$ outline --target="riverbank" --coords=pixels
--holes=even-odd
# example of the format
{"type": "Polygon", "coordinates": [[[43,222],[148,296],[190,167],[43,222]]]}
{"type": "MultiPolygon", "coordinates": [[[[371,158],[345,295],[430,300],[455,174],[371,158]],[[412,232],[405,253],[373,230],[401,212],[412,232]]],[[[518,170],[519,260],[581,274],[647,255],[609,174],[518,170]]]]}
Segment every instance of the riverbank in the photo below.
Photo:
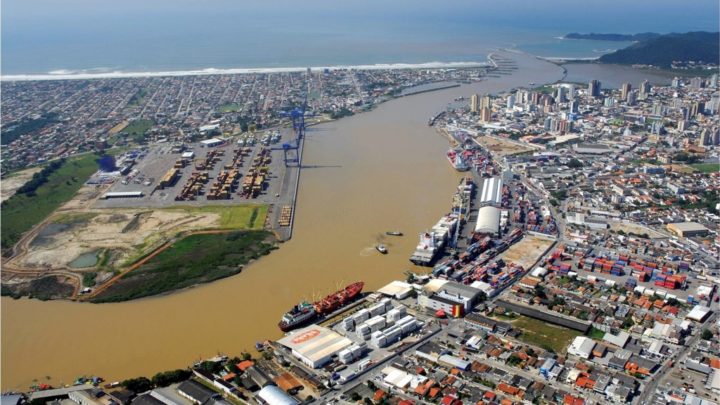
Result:
{"type": "Polygon", "coordinates": [[[365,281],[368,290],[376,289],[413,267],[407,260],[417,242],[415,236],[449,208],[448,196],[455,190],[460,175],[448,163],[444,153],[448,142],[427,125],[427,119],[442,110],[448,101],[475,93],[495,93],[531,83],[553,83],[561,77],[561,68],[527,55],[505,54],[518,61],[519,69],[506,76],[489,78],[479,83],[390,100],[377,106],[371,111],[320,125],[307,134],[303,156],[302,185],[298,192],[292,239],[270,255],[252,264],[252,270],[226,279],[168,295],[121,303],[88,305],[71,302],[2,299],[2,326],[14,333],[2,335],[2,389],[24,389],[35,379],[49,375],[52,383],[68,382],[78,375],[90,373],[103,376],[112,381],[136,375],[151,375],[159,370],[181,367],[200,357],[251,350],[257,340],[281,336],[276,324],[283,312],[302,299],[311,299],[336,290],[338,285],[360,279],[365,281]],[[400,229],[408,236],[390,239],[383,235],[389,229],[400,229]],[[391,252],[380,256],[373,247],[381,240],[391,252]],[[95,328],[77,328],[90,321],[97,323],[95,328]]]}

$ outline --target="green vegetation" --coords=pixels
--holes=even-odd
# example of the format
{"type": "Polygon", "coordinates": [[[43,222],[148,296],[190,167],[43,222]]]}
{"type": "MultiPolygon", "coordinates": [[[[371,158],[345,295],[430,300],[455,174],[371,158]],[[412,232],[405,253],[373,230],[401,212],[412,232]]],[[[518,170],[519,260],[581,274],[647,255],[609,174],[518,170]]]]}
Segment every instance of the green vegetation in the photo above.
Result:
{"type": "Polygon", "coordinates": [[[674,33],[660,36],[642,41],[628,47],[600,57],[599,61],[605,63],[632,64],[643,64],[669,68],[674,61],[686,62],[690,61],[710,63],[716,63],[720,58],[720,40],[717,32],[689,32],[681,34],[674,33]]]}
{"type": "Polygon", "coordinates": [[[705,329],[702,331],[701,338],[701,339],[706,340],[710,340],[713,338],[714,334],[709,329],[705,329]]]}
{"type": "Polygon", "coordinates": [[[222,113],[239,112],[241,109],[240,105],[236,103],[227,103],[229,104],[225,104],[218,107],[218,112],[222,113]]]}
{"type": "Polygon", "coordinates": [[[3,250],[10,248],[18,241],[21,235],[43,220],[60,206],[72,198],[82,186],[87,179],[97,170],[96,155],[88,154],[79,157],[68,159],[63,165],[48,176],[46,182],[34,189],[34,195],[16,194],[1,204],[1,245],[3,250]]]}
{"type": "Polygon", "coordinates": [[[703,173],[714,173],[720,171],[720,164],[718,163],[701,163],[699,164],[695,164],[691,165],[692,168],[703,173]]]}
{"type": "Polygon", "coordinates": [[[58,113],[46,113],[38,118],[26,118],[16,122],[5,123],[0,134],[0,143],[3,145],[7,145],[22,136],[28,134],[41,130],[47,126],[58,121],[58,113]]]}
{"type": "Polygon", "coordinates": [[[177,242],[150,260],[139,268],[128,273],[119,281],[94,299],[95,302],[107,302],[122,301],[154,295],[224,278],[239,273],[243,265],[268,253],[275,248],[271,233],[266,231],[239,231],[222,234],[191,235],[177,242]]]}
{"type": "Polygon", "coordinates": [[[142,88],[141,88],[132,96],[127,105],[127,107],[135,107],[140,105],[144,100],[147,94],[147,90],[142,88]]]}
{"type": "Polygon", "coordinates": [[[178,383],[188,379],[192,376],[192,372],[187,369],[177,369],[170,371],[160,372],[154,375],[151,380],[154,385],[160,387],[165,387],[175,383],[178,383]]]}
{"type": "Polygon", "coordinates": [[[537,346],[556,353],[562,353],[575,337],[582,335],[581,332],[555,325],[521,315],[516,319],[511,322],[514,328],[520,328],[523,332],[519,338],[523,342],[537,346]]]}
{"type": "Polygon", "coordinates": [[[145,140],[147,131],[155,124],[152,120],[144,119],[138,119],[131,122],[123,129],[122,133],[127,135],[133,141],[137,143],[143,143],[145,140]]]}
{"type": "Polygon", "coordinates": [[[138,393],[147,391],[153,388],[153,384],[148,378],[144,377],[136,377],[138,378],[133,378],[122,381],[120,384],[122,387],[133,392],[138,393]]]}
{"type": "Polygon", "coordinates": [[[95,285],[95,279],[98,273],[94,272],[83,273],[83,286],[87,287],[91,287],[95,285]]]}
{"type": "Polygon", "coordinates": [[[598,340],[602,340],[605,334],[603,331],[594,327],[591,327],[591,329],[588,333],[588,337],[598,340]]]}
{"type": "Polygon", "coordinates": [[[220,215],[219,224],[219,228],[224,229],[240,229],[259,230],[263,228],[268,209],[267,205],[246,204],[240,205],[226,206],[214,205],[195,207],[167,208],[170,210],[183,210],[192,213],[216,213],[220,215]]]}
{"type": "Polygon", "coordinates": [[[60,159],[50,163],[39,172],[35,173],[30,180],[17,189],[16,194],[24,194],[28,196],[34,196],[37,189],[48,181],[49,176],[63,166],[65,159],[60,159]]]}
{"type": "Polygon", "coordinates": [[[565,200],[567,197],[567,191],[563,189],[563,190],[552,191],[551,193],[550,193],[553,198],[557,200],[565,200]]]}

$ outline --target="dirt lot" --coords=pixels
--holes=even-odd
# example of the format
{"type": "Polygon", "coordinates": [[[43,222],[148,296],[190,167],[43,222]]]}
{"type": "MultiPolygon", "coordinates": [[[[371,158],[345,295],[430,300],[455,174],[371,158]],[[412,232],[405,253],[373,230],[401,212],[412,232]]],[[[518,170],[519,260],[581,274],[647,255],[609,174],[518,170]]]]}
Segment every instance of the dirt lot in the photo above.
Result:
{"type": "Polygon", "coordinates": [[[552,245],[552,241],[528,235],[524,237],[521,241],[512,246],[500,256],[503,259],[521,265],[523,268],[528,269],[539,259],[548,247],[552,245]]]}
{"type": "Polygon", "coordinates": [[[647,234],[651,238],[655,239],[660,238],[665,238],[666,236],[641,225],[637,224],[611,221],[613,222],[609,222],[611,229],[615,231],[619,231],[621,230],[627,234],[631,234],[640,235],[647,234]]]}
{"type": "Polygon", "coordinates": [[[127,209],[101,210],[84,209],[57,213],[29,244],[29,249],[12,260],[13,264],[24,267],[58,268],[66,267],[81,254],[105,249],[114,252],[113,259],[115,264],[122,264],[164,240],[182,231],[217,227],[220,222],[220,214],[211,212],[189,212],[182,210],[159,210],[127,209]]]}
{"type": "Polygon", "coordinates": [[[27,181],[31,179],[34,174],[42,170],[41,168],[37,167],[17,172],[3,179],[0,183],[0,201],[5,201],[15,194],[16,190],[26,183],[27,181]]]}
{"type": "Polygon", "coordinates": [[[514,141],[490,136],[479,136],[474,140],[484,148],[492,152],[496,157],[501,157],[536,150],[530,146],[526,146],[514,141]]]}

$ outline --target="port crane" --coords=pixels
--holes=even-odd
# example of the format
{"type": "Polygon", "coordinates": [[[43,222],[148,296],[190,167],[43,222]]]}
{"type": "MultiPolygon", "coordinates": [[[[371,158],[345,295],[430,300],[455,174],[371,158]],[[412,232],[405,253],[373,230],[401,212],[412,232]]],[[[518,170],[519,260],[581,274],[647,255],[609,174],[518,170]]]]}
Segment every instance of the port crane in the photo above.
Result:
{"type": "Polygon", "coordinates": [[[280,112],[280,116],[292,118],[292,126],[295,134],[295,138],[288,142],[283,143],[280,147],[271,148],[271,150],[282,150],[284,154],[284,163],[286,167],[295,165],[299,166],[300,162],[299,149],[301,140],[305,137],[306,128],[305,117],[314,116],[314,114],[309,114],[306,112],[307,108],[307,93],[302,105],[289,111],[280,112]]]}

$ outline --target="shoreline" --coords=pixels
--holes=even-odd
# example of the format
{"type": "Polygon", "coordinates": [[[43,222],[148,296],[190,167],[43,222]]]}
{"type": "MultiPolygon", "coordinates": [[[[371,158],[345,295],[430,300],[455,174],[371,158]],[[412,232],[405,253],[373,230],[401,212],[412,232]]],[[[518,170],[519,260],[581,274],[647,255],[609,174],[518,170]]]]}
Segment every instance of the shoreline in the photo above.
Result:
{"type": "Polygon", "coordinates": [[[247,74],[287,73],[308,71],[308,69],[315,70],[392,70],[415,69],[447,69],[488,67],[488,62],[472,61],[453,61],[449,62],[431,61],[420,63],[396,63],[349,65],[336,65],[301,67],[296,66],[284,67],[228,68],[210,68],[183,70],[148,71],[124,71],[92,72],[96,69],[66,70],[58,70],[45,73],[33,74],[17,74],[1,75],[0,80],[9,82],[20,81],[82,80],[95,79],[166,77],[247,74]]]}

